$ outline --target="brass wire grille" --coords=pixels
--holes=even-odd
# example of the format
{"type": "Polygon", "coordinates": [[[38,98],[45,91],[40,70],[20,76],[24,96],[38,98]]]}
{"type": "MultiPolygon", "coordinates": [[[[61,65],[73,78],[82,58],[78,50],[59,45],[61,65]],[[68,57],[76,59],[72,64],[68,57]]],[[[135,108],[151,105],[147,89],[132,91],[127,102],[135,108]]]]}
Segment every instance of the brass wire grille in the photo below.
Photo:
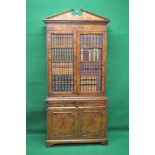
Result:
{"type": "Polygon", "coordinates": [[[73,92],[74,90],[74,71],[73,73],[74,65],[74,61],[73,63],[74,58],[73,39],[73,35],[71,34],[52,34],[51,37],[51,46],[52,44],[51,53],[52,58],[51,56],[52,62],[51,61],[52,70],[52,91],[55,92],[73,92]]]}
{"type": "Polygon", "coordinates": [[[80,54],[81,59],[80,64],[80,73],[81,75],[80,80],[81,92],[94,92],[101,91],[102,89],[102,45],[103,39],[101,34],[81,34],[80,37],[80,47],[81,45],[80,52],[81,56],[80,54]]]}

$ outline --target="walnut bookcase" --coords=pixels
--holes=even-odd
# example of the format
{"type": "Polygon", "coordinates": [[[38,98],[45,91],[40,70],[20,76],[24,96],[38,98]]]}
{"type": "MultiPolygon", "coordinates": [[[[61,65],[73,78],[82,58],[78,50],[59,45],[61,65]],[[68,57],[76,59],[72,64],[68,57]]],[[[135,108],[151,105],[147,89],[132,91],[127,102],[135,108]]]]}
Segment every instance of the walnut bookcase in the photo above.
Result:
{"type": "Polygon", "coordinates": [[[66,143],[88,143],[99,142],[106,145],[108,141],[107,136],[107,98],[105,95],[105,85],[106,63],[107,30],[107,24],[111,21],[104,17],[99,16],[85,10],[81,9],[82,15],[77,12],[73,15],[74,10],[72,9],[62,13],[42,19],[46,25],[47,58],[48,95],[46,99],[47,123],[47,135],[46,146],[52,146],[53,144],[66,143]]]}

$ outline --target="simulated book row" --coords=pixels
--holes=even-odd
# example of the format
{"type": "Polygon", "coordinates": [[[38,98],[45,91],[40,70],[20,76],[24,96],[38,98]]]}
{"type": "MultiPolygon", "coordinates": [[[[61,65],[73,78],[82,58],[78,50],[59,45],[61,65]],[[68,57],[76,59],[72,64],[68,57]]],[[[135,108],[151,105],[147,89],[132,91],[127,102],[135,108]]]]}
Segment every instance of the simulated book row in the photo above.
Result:
{"type": "Polygon", "coordinates": [[[101,82],[101,80],[102,76],[100,75],[81,75],[81,84],[96,84],[101,82]]]}
{"type": "Polygon", "coordinates": [[[93,75],[97,74],[101,74],[102,73],[101,69],[97,68],[99,69],[89,68],[81,68],[80,72],[82,73],[80,74],[95,74],[93,75]]]}
{"type": "Polygon", "coordinates": [[[81,85],[81,92],[94,92],[101,91],[101,86],[93,85],[81,85]]]}
{"type": "Polygon", "coordinates": [[[52,90],[56,92],[68,92],[73,91],[73,77],[69,75],[53,75],[52,78],[52,90]]]}
{"type": "Polygon", "coordinates": [[[52,63],[52,68],[73,68],[73,63],[71,62],[58,62],[60,63],[56,62],[54,63],[52,63]]]}
{"type": "Polygon", "coordinates": [[[69,34],[52,34],[51,37],[51,45],[53,46],[57,46],[62,47],[63,46],[68,47],[72,47],[73,43],[73,35],[69,34]]]}
{"type": "Polygon", "coordinates": [[[72,75],[73,73],[73,68],[52,68],[52,75],[58,75],[56,74],[61,75],[61,74],[64,75],[72,75]]]}
{"type": "Polygon", "coordinates": [[[102,58],[101,51],[103,49],[93,48],[94,49],[88,48],[81,48],[81,61],[101,61],[101,56],[102,58]]]}
{"type": "Polygon", "coordinates": [[[101,67],[102,63],[103,62],[81,62],[80,65],[81,68],[101,68],[102,66],[101,67]]]}
{"type": "Polygon", "coordinates": [[[92,63],[88,62],[81,62],[80,65],[80,70],[81,74],[101,74],[102,72],[101,63],[96,62],[92,63]]]}
{"type": "Polygon", "coordinates": [[[102,86],[101,88],[102,79],[101,81],[101,76],[81,76],[81,91],[88,92],[102,91],[101,90],[102,86]]]}
{"type": "Polygon", "coordinates": [[[102,45],[102,41],[103,43],[102,39],[103,41],[102,35],[98,34],[81,34],[80,37],[81,46],[97,46],[101,47],[102,45]]]}
{"type": "Polygon", "coordinates": [[[52,48],[52,61],[72,61],[74,56],[74,53],[72,48],[52,48]]]}

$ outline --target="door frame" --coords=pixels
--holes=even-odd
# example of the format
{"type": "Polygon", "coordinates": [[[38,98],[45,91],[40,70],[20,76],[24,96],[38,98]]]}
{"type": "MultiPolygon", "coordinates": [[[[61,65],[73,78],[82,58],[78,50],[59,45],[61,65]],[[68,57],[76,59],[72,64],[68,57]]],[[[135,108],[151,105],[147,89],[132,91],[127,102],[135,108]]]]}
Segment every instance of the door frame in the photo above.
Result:
{"type": "Polygon", "coordinates": [[[107,35],[105,31],[93,31],[79,30],[81,31],[77,31],[77,94],[80,95],[94,95],[96,96],[105,95],[105,89],[106,73],[106,55],[107,39],[107,35]],[[80,64],[81,56],[80,54],[81,52],[80,37],[81,34],[102,34],[103,37],[101,38],[103,39],[102,42],[102,61],[101,59],[102,66],[101,64],[102,68],[102,74],[101,72],[102,78],[102,90],[99,92],[81,92],[80,85],[80,75],[81,77],[80,70],[80,64]]]}

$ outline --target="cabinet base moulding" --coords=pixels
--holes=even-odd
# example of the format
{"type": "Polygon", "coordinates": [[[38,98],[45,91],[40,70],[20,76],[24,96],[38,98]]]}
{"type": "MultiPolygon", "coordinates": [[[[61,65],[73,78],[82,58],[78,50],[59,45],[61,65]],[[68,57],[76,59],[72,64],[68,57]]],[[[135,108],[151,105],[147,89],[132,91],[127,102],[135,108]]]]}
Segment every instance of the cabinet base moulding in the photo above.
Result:
{"type": "Polygon", "coordinates": [[[65,140],[47,140],[46,143],[47,148],[48,147],[52,146],[56,144],[66,144],[73,143],[71,144],[75,143],[73,144],[84,143],[101,143],[103,145],[107,145],[108,143],[108,139],[106,138],[102,139],[79,139],[65,140]]]}

